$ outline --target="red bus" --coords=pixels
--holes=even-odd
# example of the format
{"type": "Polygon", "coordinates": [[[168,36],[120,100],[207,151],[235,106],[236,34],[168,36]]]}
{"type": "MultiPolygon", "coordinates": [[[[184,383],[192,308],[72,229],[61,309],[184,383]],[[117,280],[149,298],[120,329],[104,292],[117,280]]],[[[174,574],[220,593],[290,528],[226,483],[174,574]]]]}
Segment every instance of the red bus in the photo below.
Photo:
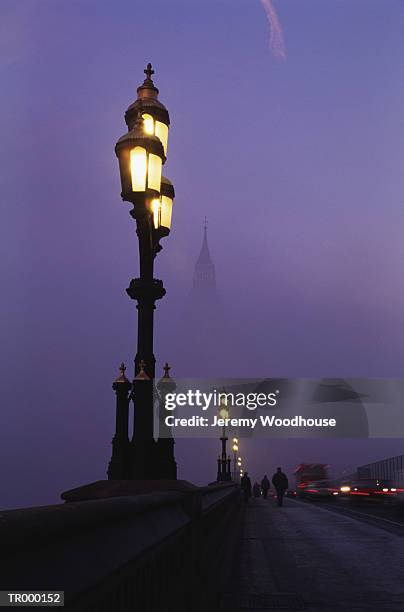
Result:
{"type": "Polygon", "coordinates": [[[324,480],[328,480],[328,471],[329,465],[325,464],[314,464],[302,463],[296,468],[294,473],[296,480],[296,491],[298,495],[302,495],[303,490],[306,486],[312,482],[324,480]]]}

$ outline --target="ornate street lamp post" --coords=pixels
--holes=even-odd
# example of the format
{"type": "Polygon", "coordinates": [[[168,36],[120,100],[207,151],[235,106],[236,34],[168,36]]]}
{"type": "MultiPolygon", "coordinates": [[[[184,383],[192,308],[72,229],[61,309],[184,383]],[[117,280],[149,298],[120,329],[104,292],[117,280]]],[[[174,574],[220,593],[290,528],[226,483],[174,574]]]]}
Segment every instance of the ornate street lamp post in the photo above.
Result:
{"type": "MultiPolygon", "coordinates": [[[[222,431],[222,435],[220,439],[222,447],[221,452],[221,456],[218,457],[218,468],[217,481],[226,481],[231,480],[230,461],[230,456],[227,456],[227,452],[226,445],[228,439],[226,435],[226,428],[223,424],[222,431]]],[[[227,405],[227,398],[221,397],[219,409],[219,415],[221,419],[225,419],[229,418],[229,409],[227,405]]]]}
{"type": "Polygon", "coordinates": [[[133,205],[130,214],[135,221],[139,245],[140,277],[131,280],[127,292],[130,297],[137,301],[138,319],[138,333],[135,363],[135,375],[131,396],[135,405],[134,428],[130,461],[131,465],[130,469],[126,468],[125,473],[130,473],[130,478],[157,478],[162,476],[158,472],[156,456],[156,445],[153,439],[153,389],[155,373],[155,359],[153,349],[154,304],[166,294],[162,281],[154,278],[154,258],[161,249],[159,241],[170,233],[173,202],[175,194],[173,184],[162,175],[162,168],[167,158],[168,134],[170,122],[168,111],[158,99],[158,91],[152,80],[153,70],[150,63],[145,70],[146,77],[143,83],[137,90],[138,97],[129,107],[124,115],[128,130],[116,143],[115,152],[118,159],[121,183],[121,198],[133,205]]]}

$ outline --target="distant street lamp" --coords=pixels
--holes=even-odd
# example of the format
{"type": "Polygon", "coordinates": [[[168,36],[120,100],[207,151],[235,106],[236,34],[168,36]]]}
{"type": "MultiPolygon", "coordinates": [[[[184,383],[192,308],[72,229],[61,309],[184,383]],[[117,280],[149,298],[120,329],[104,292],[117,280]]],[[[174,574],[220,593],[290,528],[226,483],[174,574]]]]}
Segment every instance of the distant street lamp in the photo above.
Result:
{"type": "Polygon", "coordinates": [[[232,448],[234,455],[233,454],[234,464],[233,479],[236,483],[238,479],[237,476],[237,453],[239,449],[238,442],[238,438],[233,438],[233,444],[232,448]]]}
{"type": "Polygon", "coordinates": [[[155,465],[161,464],[161,458],[157,461],[158,452],[153,437],[153,389],[155,373],[155,359],[153,351],[153,333],[155,302],[166,294],[162,281],[154,278],[154,258],[161,249],[159,240],[168,235],[171,229],[172,209],[175,194],[173,184],[162,175],[162,167],[166,161],[170,120],[168,111],[158,99],[158,91],[152,80],[153,70],[150,63],[145,70],[146,77],[143,83],[137,90],[137,99],[130,105],[125,114],[125,120],[129,130],[116,143],[115,152],[118,159],[121,184],[121,198],[134,206],[129,213],[135,221],[139,247],[140,274],[138,278],[132,279],[126,291],[131,298],[137,301],[138,323],[137,351],[135,361],[135,378],[131,396],[135,404],[134,427],[131,461],[134,470],[129,470],[132,478],[153,478],[164,477],[155,465]]]}
{"type": "Polygon", "coordinates": [[[238,457],[237,462],[237,468],[239,472],[239,473],[241,476],[243,471],[242,468],[242,461],[241,457],[238,457]]]}
{"type": "MultiPolygon", "coordinates": [[[[226,428],[223,424],[222,431],[222,435],[220,439],[222,444],[221,456],[219,456],[218,461],[218,466],[217,481],[227,481],[231,480],[230,460],[230,456],[227,456],[226,444],[228,439],[226,436],[226,428]]],[[[229,409],[227,403],[227,398],[221,394],[220,400],[220,404],[218,413],[221,419],[225,419],[229,418],[229,409]]],[[[225,392],[222,393],[225,395],[225,392]]]]}

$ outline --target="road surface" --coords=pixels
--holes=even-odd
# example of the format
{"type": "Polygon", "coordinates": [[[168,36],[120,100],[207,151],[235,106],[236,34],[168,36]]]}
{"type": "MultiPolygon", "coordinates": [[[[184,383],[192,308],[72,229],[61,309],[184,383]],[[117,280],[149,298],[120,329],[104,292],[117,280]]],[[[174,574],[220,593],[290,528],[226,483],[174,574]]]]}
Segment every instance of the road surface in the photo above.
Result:
{"type": "Polygon", "coordinates": [[[319,503],[312,504],[286,499],[282,508],[278,508],[274,500],[251,499],[246,510],[244,533],[241,546],[237,604],[234,608],[244,611],[304,610],[311,612],[404,612],[404,539],[401,535],[346,515],[334,512],[322,507],[319,503]]]}

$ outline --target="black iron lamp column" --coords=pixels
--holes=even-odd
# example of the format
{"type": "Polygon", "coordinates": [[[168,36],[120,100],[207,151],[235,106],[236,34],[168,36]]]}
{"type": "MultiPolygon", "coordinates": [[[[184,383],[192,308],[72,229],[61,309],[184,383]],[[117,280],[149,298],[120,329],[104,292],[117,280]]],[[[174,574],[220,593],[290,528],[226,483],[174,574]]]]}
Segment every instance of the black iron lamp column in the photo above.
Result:
{"type": "Polygon", "coordinates": [[[133,381],[131,398],[134,402],[133,436],[131,441],[129,465],[128,468],[130,479],[143,480],[151,480],[159,478],[156,469],[156,462],[155,443],[153,435],[153,422],[154,418],[153,409],[153,388],[154,382],[148,375],[145,370],[146,363],[140,359],[139,366],[139,370],[133,381]]]}
{"type": "Polygon", "coordinates": [[[166,425],[165,420],[167,413],[165,407],[165,403],[167,394],[175,392],[176,388],[175,380],[170,375],[170,367],[168,363],[165,363],[164,370],[164,374],[157,384],[157,388],[160,405],[159,426],[159,438],[156,447],[157,454],[158,470],[160,477],[165,479],[176,480],[177,476],[177,467],[174,455],[174,446],[175,442],[172,436],[171,428],[166,425]]]}
{"type": "Polygon", "coordinates": [[[113,388],[116,394],[116,419],[115,434],[112,443],[113,448],[111,460],[108,467],[108,478],[111,480],[129,479],[128,469],[130,461],[129,455],[130,451],[128,432],[129,395],[132,385],[125,375],[126,368],[123,362],[120,367],[120,374],[113,383],[113,388]]]}
{"type": "Polygon", "coordinates": [[[162,175],[162,166],[166,162],[169,127],[170,123],[168,111],[158,99],[158,91],[152,80],[153,70],[149,63],[145,71],[146,77],[143,83],[137,90],[138,97],[134,103],[130,105],[125,114],[125,120],[129,130],[117,141],[115,149],[119,164],[122,191],[121,198],[133,205],[130,214],[135,221],[139,246],[140,276],[131,280],[127,292],[130,297],[137,301],[138,319],[138,334],[134,386],[132,394],[135,403],[134,432],[133,444],[140,444],[138,432],[142,431],[142,445],[151,456],[139,458],[139,448],[133,460],[146,467],[139,469],[135,468],[132,477],[137,478],[158,478],[153,455],[153,384],[141,384],[145,381],[153,381],[155,376],[155,359],[153,349],[154,304],[166,294],[162,281],[154,278],[154,258],[161,249],[160,240],[170,233],[174,189],[172,183],[162,175]]]}

